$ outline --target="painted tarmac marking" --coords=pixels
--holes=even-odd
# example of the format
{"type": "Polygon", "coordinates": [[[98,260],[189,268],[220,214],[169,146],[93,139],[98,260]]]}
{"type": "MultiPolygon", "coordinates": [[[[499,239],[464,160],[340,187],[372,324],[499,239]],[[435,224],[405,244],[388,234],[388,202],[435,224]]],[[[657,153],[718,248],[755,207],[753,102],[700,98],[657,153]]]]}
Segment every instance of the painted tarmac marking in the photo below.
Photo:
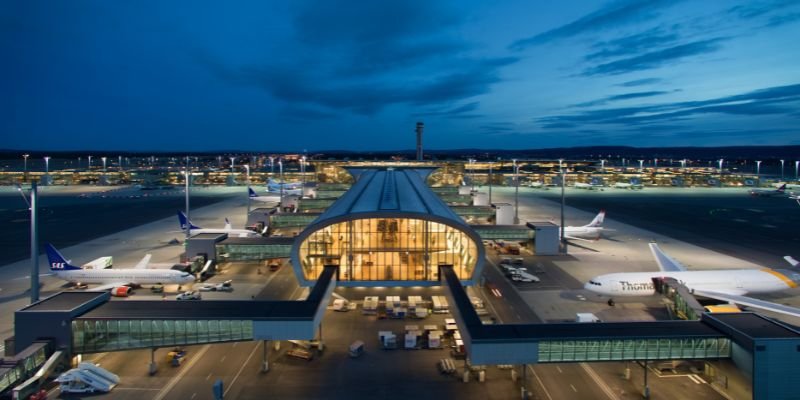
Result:
{"type": "Polygon", "coordinates": [[[597,374],[587,363],[581,362],[579,365],[585,370],[587,374],[610,399],[615,400],[619,400],[612,390],[597,374]]]}
{"type": "Polygon", "coordinates": [[[196,392],[191,395],[190,399],[194,399],[196,397],[197,393],[196,392]]]}
{"type": "Polygon", "coordinates": [[[563,372],[558,365],[557,367],[556,365],[556,369],[557,369],[559,373],[563,373],[563,372]]]}
{"type": "Polygon", "coordinates": [[[223,356],[220,360],[221,363],[225,361],[224,360],[226,359],[226,356],[223,356]]]}
{"type": "Polygon", "coordinates": [[[253,350],[245,361],[241,366],[240,368],[223,394],[223,397],[227,394],[238,378],[246,365],[247,365],[252,357],[256,352],[258,349],[258,343],[256,343],[256,344],[253,349],[253,350]]]}
{"type": "Polygon", "coordinates": [[[206,376],[205,380],[209,380],[212,376],[213,372],[211,373],[209,373],[207,377],[206,376]]]}
{"type": "Polygon", "coordinates": [[[204,345],[187,363],[179,373],[169,381],[161,391],[154,398],[154,400],[163,400],[166,396],[191,368],[195,363],[201,359],[206,352],[210,349],[210,345],[204,345]]]}
{"type": "Polygon", "coordinates": [[[576,393],[578,392],[578,391],[573,384],[570,384],[571,389],[576,393]]]}
{"type": "Polygon", "coordinates": [[[532,366],[529,365],[528,367],[536,379],[540,386],[543,390],[546,396],[549,400],[553,400],[553,398],[548,391],[545,386],[543,382],[538,375],[534,370],[532,366]]]}

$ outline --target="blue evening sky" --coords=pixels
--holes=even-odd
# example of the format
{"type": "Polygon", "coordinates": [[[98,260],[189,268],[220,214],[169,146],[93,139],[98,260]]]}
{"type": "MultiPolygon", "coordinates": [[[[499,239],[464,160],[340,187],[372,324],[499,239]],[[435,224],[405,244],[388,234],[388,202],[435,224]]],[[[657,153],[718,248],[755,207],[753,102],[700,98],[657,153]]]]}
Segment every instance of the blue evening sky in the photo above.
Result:
{"type": "Polygon", "coordinates": [[[534,148],[603,145],[666,146],[775,145],[800,143],[800,0],[742,1],[703,0],[547,1],[232,1],[10,1],[0,2],[0,128],[5,148],[44,150],[96,149],[184,151],[225,150],[282,151],[341,149],[364,150],[413,149],[415,121],[425,121],[425,148],[534,148]]]}

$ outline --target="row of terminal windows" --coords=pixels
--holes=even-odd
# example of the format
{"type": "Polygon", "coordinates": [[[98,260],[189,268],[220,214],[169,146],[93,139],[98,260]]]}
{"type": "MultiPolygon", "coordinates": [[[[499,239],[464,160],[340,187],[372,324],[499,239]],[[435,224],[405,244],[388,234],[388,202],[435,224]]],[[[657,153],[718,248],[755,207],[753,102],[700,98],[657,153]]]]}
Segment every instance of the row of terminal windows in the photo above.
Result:
{"type": "Polygon", "coordinates": [[[564,341],[545,341],[539,342],[538,355],[538,362],[604,361],[635,360],[654,360],[724,358],[730,357],[731,347],[729,338],[690,338],[686,339],[642,339],[620,340],[586,340],[564,341]]]}
{"type": "Polygon", "coordinates": [[[100,352],[129,349],[171,346],[245,340],[253,340],[252,321],[246,320],[74,320],[72,324],[73,352],[78,353],[100,352]]]}
{"type": "Polygon", "coordinates": [[[471,279],[477,260],[478,249],[475,241],[462,231],[448,225],[419,219],[397,218],[372,218],[355,220],[329,225],[312,233],[300,244],[299,257],[305,279],[316,280],[325,265],[341,265],[340,280],[345,281],[431,281],[438,280],[438,265],[446,264],[452,266],[459,279],[466,280],[471,279]]]}

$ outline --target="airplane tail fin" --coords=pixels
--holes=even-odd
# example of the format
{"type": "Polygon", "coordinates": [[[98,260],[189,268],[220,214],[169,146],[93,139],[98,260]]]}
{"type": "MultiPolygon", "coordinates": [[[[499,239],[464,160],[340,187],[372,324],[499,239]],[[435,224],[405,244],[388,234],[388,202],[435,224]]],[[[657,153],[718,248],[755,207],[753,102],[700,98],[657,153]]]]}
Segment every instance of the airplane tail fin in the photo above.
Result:
{"type": "Polygon", "coordinates": [[[783,192],[786,190],[786,185],[785,183],[781,185],[777,190],[777,191],[782,193],[783,192]]]}
{"type": "Polygon", "coordinates": [[[785,256],[784,259],[794,267],[796,267],[800,266],[800,262],[799,262],[791,256],[785,256]]]}
{"type": "Polygon", "coordinates": [[[250,187],[248,187],[248,189],[249,197],[254,198],[254,197],[258,197],[257,193],[250,187]]]}
{"type": "Polygon", "coordinates": [[[230,222],[226,216],[225,221],[225,229],[228,230],[232,229],[231,223],[230,222]]]}
{"type": "Polygon", "coordinates": [[[46,246],[46,251],[48,259],[49,265],[51,271],[79,270],[82,268],[70,264],[61,254],[55,247],[48,243],[46,246]]]}
{"type": "Polygon", "coordinates": [[[586,227],[599,227],[603,224],[605,215],[605,210],[601,210],[597,215],[586,227]]]}
{"type": "Polygon", "coordinates": [[[178,214],[179,222],[181,230],[186,230],[188,226],[188,229],[201,229],[201,228],[192,224],[190,220],[188,220],[187,216],[182,211],[178,211],[178,214]]]}

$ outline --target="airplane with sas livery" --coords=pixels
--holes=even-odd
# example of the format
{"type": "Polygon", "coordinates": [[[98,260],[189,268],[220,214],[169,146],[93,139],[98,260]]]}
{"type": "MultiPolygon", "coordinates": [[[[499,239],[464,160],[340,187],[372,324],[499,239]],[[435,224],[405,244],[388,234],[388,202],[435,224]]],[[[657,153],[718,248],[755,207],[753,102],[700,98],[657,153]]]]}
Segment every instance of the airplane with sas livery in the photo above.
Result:
{"type": "Polygon", "coordinates": [[[303,189],[303,183],[280,183],[276,181],[269,177],[267,185],[267,191],[270,193],[281,193],[281,192],[285,195],[302,195],[303,189]]]}
{"type": "Polygon", "coordinates": [[[600,239],[601,233],[604,229],[602,225],[604,221],[605,214],[605,210],[601,210],[591,222],[587,225],[574,227],[575,226],[568,226],[564,228],[564,238],[567,239],[589,241],[595,241],[600,239]]]}
{"type": "Polygon", "coordinates": [[[758,189],[754,188],[749,190],[749,194],[753,196],[762,197],[768,197],[785,196],[786,184],[782,184],[781,186],[776,189],[758,189]]]}
{"type": "Polygon", "coordinates": [[[226,217],[224,228],[202,228],[195,225],[190,221],[182,211],[178,211],[178,217],[181,231],[185,232],[188,228],[190,235],[195,234],[208,233],[217,234],[226,233],[232,237],[260,237],[266,232],[267,228],[261,233],[247,229],[234,229],[226,217]]]}
{"type": "Polygon", "coordinates": [[[110,290],[112,296],[125,297],[131,293],[132,288],[145,284],[173,284],[182,285],[195,282],[195,277],[187,272],[171,269],[147,269],[151,255],[147,254],[134,268],[112,269],[89,269],[71,265],[70,261],[65,259],[57,249],[50,244],[46,244],[46,251],[50,269],[53,275],[63,280],[78,284],[99,284],[93,290],[110,290]]]}
{"type": "Polygon", "coordinates": [[[573,187],[576,189],[596,190],[600,190],[600,191],[604,190],[604,186],[602,184],[594,183],[586,183],[576,182],[573,187]]]}
{"type": "MultiPolygon", "coordinates": [[[[659,271],[644,272],[613,273],[594,277],[585,284],[584,289],[611,298],[610,305],[615,297],[647,296],[656,294],[654,279],[663,278],[672,278],[684,285],[695,295],[793,316],[800,316],[800,309],[745,296],[750,293],[771,293],[797,287],[800,282],[800,272],[794,270],[762,268],[758,269],[710,270],[690,271],[683,265],[666,254],[654,243],[650,243],[650,248],[659,267],[659,271]]],[[[785,259],[795,268],[799,263],[788,255],[785,259]]]]}

